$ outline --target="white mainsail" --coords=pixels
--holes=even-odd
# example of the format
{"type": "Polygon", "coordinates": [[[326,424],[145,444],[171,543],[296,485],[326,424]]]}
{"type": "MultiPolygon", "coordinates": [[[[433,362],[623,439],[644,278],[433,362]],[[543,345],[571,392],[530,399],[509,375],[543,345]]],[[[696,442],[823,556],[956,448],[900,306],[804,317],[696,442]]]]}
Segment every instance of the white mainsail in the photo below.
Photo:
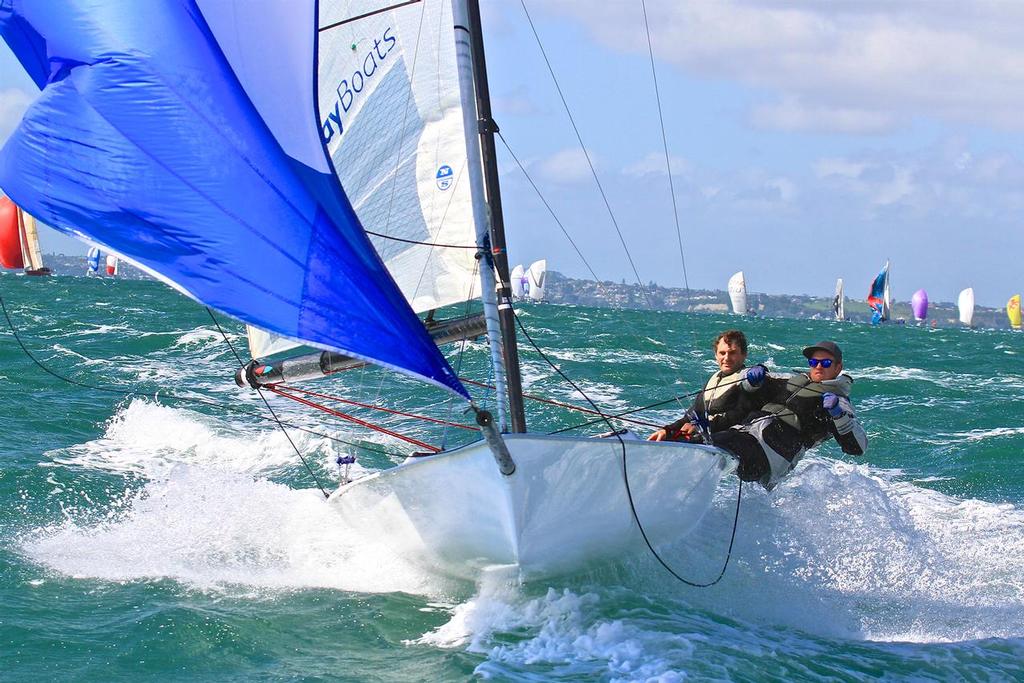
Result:
{"type": "Polygon", "coordinates": [[[973,288],[969,287],[960,292],[958,299],[959,319],[961,323],[968,326],[972,326],[975,306],[975,300],[973,288]]]}
{"type": "Polygon", "coordinates": [[[835,297],[834,296],[833,306],[834,314],[836,320],[841,321],[845,320],[845,299],[843,279],[839,277],[836,282],[835,297]]]}
{"type": "Polygon", "coordinates": [[[22,230],[21,232],[23,256],[26,271],[43,271],[45,267],[43,263],[39,242],[37,225],[34,217],[19,209],[22,230]]]}
{"type": "Polygon", "coordinates": [[[732,311],[734,314],[745,315],[747,311],[747,291],[743,271],[739,271],[732,276],[728,283],[728,293],[731,301],[732,311]]]}
{"type": "Polygon", "coordinates": [[[539,301],[544,299],[545,291],[547,263],[544,258],[531,264],[526,273],[529,285],[529,289],[527,293],[530,299],[534,301],[539,301]]]}
{"type": "MultiPolygon", "coordinates": [[[[454,24],[449,2],[425,2],[413,8],[376,1],[321,0],[319,25],[333,27],[319,35],[318,99],[323,136],[343,188],[394,280],[417,313],[479,297],[476,251],[476,232],[466,171],[467,156],[455,50],[454,24]]],[[[298,344],[250,329],[250,351],[254,358],[293,348],[298,344]]]]}
{"type": "Polygon", "coordinates": [[[518,264],[512,268],[510,275],[510,284],[512,292],[512,296],[517,299],[522,299],[525,295],[526,290],[524,286],[525,278],[525,272],[522,264],[518,264]]]}

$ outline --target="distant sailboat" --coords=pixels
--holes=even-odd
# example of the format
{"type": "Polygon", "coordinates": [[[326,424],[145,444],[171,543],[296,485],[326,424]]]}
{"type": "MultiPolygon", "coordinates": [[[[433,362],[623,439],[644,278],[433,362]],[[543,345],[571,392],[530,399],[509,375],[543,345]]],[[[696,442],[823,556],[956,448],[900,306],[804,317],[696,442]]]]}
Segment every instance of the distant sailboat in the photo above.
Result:
{"type": "Polygon", "coordinates": [[[106,258],[106,274],[109,276],[118,276],[119,258],[113,254],[108,254],[106,258]]]}
{"type": "Polygon", "coordinates": [[[99,275],[99,266],[101,254],[100,249],[96,247],[91,247],[88,251],[86,256],[87,270],[87,275],[99,275]]]}
{"type": "Polygon", "coordinates": [[[974,289],[969,287],[961,291],[958,298],[959,321],[968,327],[972,327],[975,305],[974,289]]]}
{"type": "Polygon", "coordinates": [[[1020,330],[1022,321],[1021,314],[1021,294],[1015,294],[1008,300],[1006,308],[1008,317],[1012,329],[1020,330]]]}
{"type": "Polygon", "coordinates": [[[921,321],[926,320],[929,301],[927,293],[924,289],[919,289],[912,295],[911,306],[915,321],[921,321]]]}
{"type": "Polygon", "coordinates": [[[522,299],[526,294],[526,289],[528,281],[525,275],[523,264],[517,264],[512,270],[510,276],[510,284],[513,298],[518,299],[522,299]]]}
{"type": "Polygon", "coordinates": [[[833,310],[836,321],[841,321],[845,320],[845,299],[843,279],[838,277],[836,284],[835,295],[833,302],[833,310]]]}
{"type": "Polygon", "coordinates": [[[728,291],[731,302],[732,310],[733,314],[744,315],[747,313],[747,293],[744,274],[742,270],[732,276],[728,283],[728,291]]]}
{"type": "Polygon", "coordinates": [[[525,274],[528,281],[528,289],[527,294],[529,299],[533,301],[540,301],[544,299],[545,291],[547,263],[545,259],[533,262],[525,274]]]}
{"type": "Polygon", "coordinates": [[[866,301],[873,310],[871,324],[877,324],[889,320],[891,313],[891,301],[890,290],[889,275],[890,264],[887,259],[883,268],[873,281],[866,301]]]}
{"type": "Polygon", "coordinates": [[[24,212],[7,197],[1,197],[0,202],[0,266],[11,269],[24,269],[25,274],[35,276],[50,275],[52,271],[44,266],[39,244],[35,218],[24,212]]]}

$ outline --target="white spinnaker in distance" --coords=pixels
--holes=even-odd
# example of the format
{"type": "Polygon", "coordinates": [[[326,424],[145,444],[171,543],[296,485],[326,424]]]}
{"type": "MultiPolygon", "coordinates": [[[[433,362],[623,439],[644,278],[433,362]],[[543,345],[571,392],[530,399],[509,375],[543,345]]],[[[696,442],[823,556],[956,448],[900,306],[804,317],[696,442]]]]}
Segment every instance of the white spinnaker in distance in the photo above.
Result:
{"type": "Polygon", "coordinates": [[[545,295],[547,263],[545,258],[531,264],[526,272],[529,288],[528,295],[531,300],[538,301],[543,300],[545,295]]]}
{"type": "Polygon", "coordinates": [[[524,282],[525,274],[524,268],[522,264],[518,264],[511,269],[510,278],[510,284],[512,296],[517,299],[522,299],[525,294],[524,282]]]}
{"type": "Polygon", "coordinates": [[[845,299],[843,279],[838,277],[836,284],[834,307],[835,319],[840,321],[845,320],[845,299]]]}
{"type": "Polygon", "coordinates": [[[961,291],[958,297],[959,321],[965,325],[972,326],[975,306],[975,298],[973,288],[969,287],[961,291]]]}
{"type": "Polygon", "coordinates": [[[734,314],[745,315],[747,311],[747,291],[743,271],[739,271],[732,276],[728,283],[728,292],[731,302],[732,310],[734,314]]]}
{"type": "MultiPolygon", "coordinates": [[[[388,270],[415,311],[423,312],[479,296],[475,254],[476,234],[466,167],[466,152],[451,6],[449,0],[422,2],[385,9],[398,3],[361,0],[321,0],[319,4],[318,99],[323,137],[345,192],[367,232],[388,235],[395,240],[369,235],[388,270]]],[[[255,358],[293,348],[299,344],[250,329],[250,351],[255,358]]]]}

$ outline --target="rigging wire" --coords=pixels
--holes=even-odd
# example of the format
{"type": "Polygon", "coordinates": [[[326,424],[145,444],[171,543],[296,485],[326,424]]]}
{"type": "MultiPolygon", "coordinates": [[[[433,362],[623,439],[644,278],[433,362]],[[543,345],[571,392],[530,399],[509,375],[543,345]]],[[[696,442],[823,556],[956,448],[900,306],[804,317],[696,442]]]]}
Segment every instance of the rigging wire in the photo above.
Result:
{"type": "Polygon", "coordinates": [[[678,245],[684,283],[687,295],[688,307],[692,300],[690,292],[677,203],[672,172],[666,131],[658,83],[650,31],[645,0],[641,0],[646,35],[658,113],[663,146],[665,154],[666,171],[668,179],[678,245]]]}
{"type": "Polygon", "coordinates": [[[525,14],[550,75],[584,155],[608,214],[634,274],[644,296],[649,308],[654,308],[648,291],[643,282],[613,211],[609,200],[597,173],[588,150],[566,100],[562,90],[524,0],[521,0],[521,5],[525,14]]]}
{"type": "MultiPolygon", "coordinates": [[[[327,489],[321,483],[312,468],[303,456],[299,448],[292,439],[292,436],[281,422],[281,420],[275,412],[259,387],[256,387],[256,391],[263,400],[263,404],[266,405],[266,410],[270,412],[270,415],[281,430],[292,446],[292,449],[302,462],[317,488],[321,489],[321,493],[324,494],[324,498],[331,498],[331,494],[327,493],[327,489]]],[[[210,317],[227,346],[231,351],[235,359],[239,361],[239,367],[244,368],[247,366],[238,351],[234,350],[234,346],[229,339],[217,320],[217,316],[213,314],[213,309],[208,306],[204,306],[210,317]]]]}

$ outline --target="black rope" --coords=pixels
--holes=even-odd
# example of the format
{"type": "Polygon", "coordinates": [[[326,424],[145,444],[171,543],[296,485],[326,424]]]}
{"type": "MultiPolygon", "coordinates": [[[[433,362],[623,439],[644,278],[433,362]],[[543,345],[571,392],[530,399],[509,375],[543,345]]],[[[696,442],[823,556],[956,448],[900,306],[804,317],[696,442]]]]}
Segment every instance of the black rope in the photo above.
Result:
{"type": "MultiPolygon", "coordinates": [[[[315,472],[304,457],[283,425],[260,387],[256,386],[256,390],[274,420],[300,460],[307,470],[317,488],[321,490],[325,498],[329,498],[329,494],[319,480],[315,472]]],[[[238,362],[240,367],[244,368],[245,364],[236,350],[225,332],[220,325],[211,308],[205,307],[210,317],[238,362]]]]}
{"type": "MultiPolygon", "coordinates": [[[[264,420],[270,420],[266,416],[229,405],[196,397],[181,396],[170,392],[155,392],[151,394],[135,389],[130,390],[99,386],[79,381],[56,372],[41,362],[25,345],[11,319],[2,296],[0,296],[0,305],[8,326],[22,352],[43,372],[65,383],[94,391],[111,393],[123,396],[150,396],[156,401],[165,400],[206,405],[237,414],[264,420]]],[[[280,422],[290,428],[338,443],[389,456],[396,455],[391,452],[348,441],[289,422],[280,422]]]]}
{"type": "MultiPolygon", "coordinates": [[[[729,563],[737,529],[743,482],[739,478],[736,508],[730,542],[722,569],[713,581],[706,583],[694,582],[683,577],[670,567],[654,547],[647,535],[636,509],[629,482],[625,442],[608,418],[604,420],[620,445],[624,485],[632,516],[649,551],[662,566],[675,578],[686,585],[697,588],[705,588],[717,584],[724,575],[729,563]]],[[[559,368],[549,359],[531,337],[519,317],[515,315],[516,321],[525,338],[546,363],[568,383],[600,414],[604,415],[598,406],[559,368]]]]}
{"type": "Polygon", "coordinates": [[[461,249],[470,249],[475,250],[479,248],[477,245],[456,245],[426,242],[407,239],[368,230],[364,230],[367,234],[394,241],[416,245],[442,248],[461,249]]]}

